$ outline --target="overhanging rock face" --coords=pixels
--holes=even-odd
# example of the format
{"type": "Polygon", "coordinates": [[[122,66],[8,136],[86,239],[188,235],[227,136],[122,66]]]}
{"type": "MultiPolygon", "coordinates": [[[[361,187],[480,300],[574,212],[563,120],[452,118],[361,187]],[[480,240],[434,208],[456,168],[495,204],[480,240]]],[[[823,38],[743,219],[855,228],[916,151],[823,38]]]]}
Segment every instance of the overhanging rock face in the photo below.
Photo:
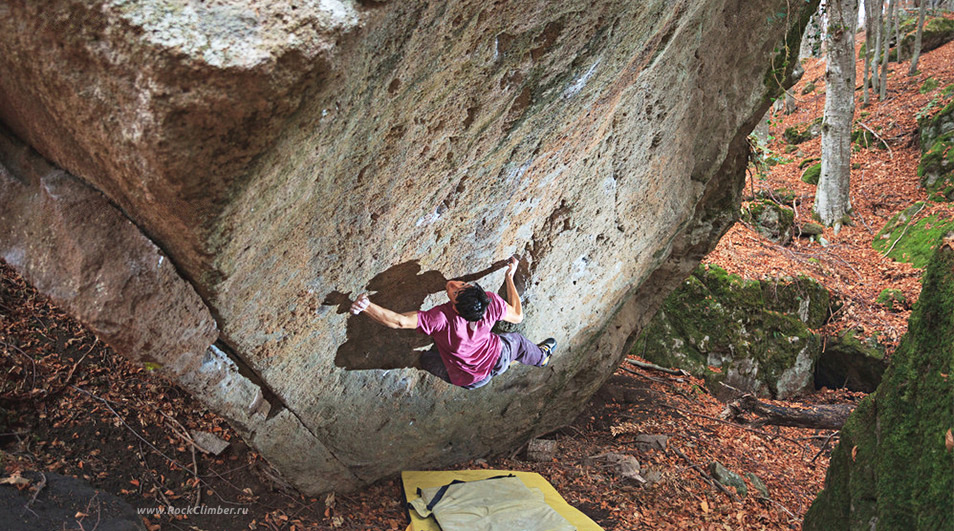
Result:
{"type": "MultiPolygon", "coordinates": [[[[294,8],[269,2],[85,1],[13,2],[0,6],[0,121],[38,153],[27,157],[100,200],[116,216],[95,230],[79,215],[51,230],[88,238],[128,219],[150,260],[168,257],[170,276],[144,278],[120,261],[111,261],[109,274],[169,286],[202,302],[189,311],[132,314],[123,328],[139,347],[135,353],[113,340],[116,350],[135,359],[159,361],[168,374],[233,423],[288,479],[308,493],[352,488],[407,468],[434,467],[509,448],[571,420],[618,363],[628,341],[735,219],[746,160],[746,137],[779,89],[812,3],[788,13],[786,1],[502,2],[304,2],[294,8]],[[349,299],[366,290],[382,305],[403,313],[441,303],[445,278],[468,277],[493,290],[502,285],[501,259],[515,253],[525,259],[517,277],[527,317],[520,329],[533,340],[553,336],[561,342],[557,357],[546,370],[518,367],[476,392],[453,388],[413,367],[426,339],[412,332],[398,333],[346,313],[349,299]],[[207,315],[214,317],[186,348],[168,344],[168,330],[193,330],[207,315]]],[[[46,267],[60,246],[42,246],[49,258],[12,260],[14,249],[28,249],[29,229],[6,229],[37,222],[33,216],[1,217],[1,255],[108,339],[73,291],[60,289],[83,275],[81,265],[50,274],[46,267]]],[[[0,200],[22,205],[44,200],[42,182],[18,176],[24,165],[9,156],[28,149],[9,137],[1,151],[0,200]]],[[[124,301],[119,288],[102,296],[124,301]]]]}

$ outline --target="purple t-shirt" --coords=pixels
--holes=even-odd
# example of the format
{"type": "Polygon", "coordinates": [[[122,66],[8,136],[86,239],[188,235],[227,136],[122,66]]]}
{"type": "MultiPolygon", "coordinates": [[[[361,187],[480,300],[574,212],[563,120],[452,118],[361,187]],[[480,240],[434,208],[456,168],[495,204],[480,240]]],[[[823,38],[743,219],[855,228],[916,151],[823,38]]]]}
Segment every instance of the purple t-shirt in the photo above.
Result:
{"type": "Polygon", "coordinates": [[[466,386],[486,378],[490,373],[500,356],[500,339],[490,331],[495,323],[505,315],[507,305],[500,296],[486,291],[490,301],[482,320],[474,323],[475,327],[471,328],[471,323],[462,318],[455,310],[451,301],[418,313],[418,330],[432,338],[445,365],[452,383],[459,386],[466,386]]]}

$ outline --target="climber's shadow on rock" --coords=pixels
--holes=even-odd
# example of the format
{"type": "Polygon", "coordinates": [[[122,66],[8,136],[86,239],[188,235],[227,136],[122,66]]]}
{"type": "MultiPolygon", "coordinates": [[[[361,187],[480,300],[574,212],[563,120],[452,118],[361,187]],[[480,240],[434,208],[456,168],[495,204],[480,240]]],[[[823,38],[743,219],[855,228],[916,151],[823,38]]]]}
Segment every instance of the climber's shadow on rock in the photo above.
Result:
{"type": "MultiPolygon", "coordinates": [[[[419,367],[420,348],[429,346],[432,342],[430,338],[414,330],[394,330],[374,321],[366,315],[360,314],[348,318],[347,341],[339,347],[335,359],[335,365],[350,370],[387,369],[410,367],[419,367]]],[[[428,295],[444,291],[447,280],[442,273],[435,271],[422,272],[419,263],[415,260],[396,265],[377,275],[367,285],[365,291],[372,293],[369,297],[372,302],[399,313],[430,309],[421,307],[428,295]]],[[[353,298],[357,296],[335,291],[326,296],[322,304],[338,306],[337,313],[348,313],[353,298]]],[[[499,261],[482,271],[456,278],[468,282],[476,281],[494,271],[506,267],[506,261],[499,261]]]]}

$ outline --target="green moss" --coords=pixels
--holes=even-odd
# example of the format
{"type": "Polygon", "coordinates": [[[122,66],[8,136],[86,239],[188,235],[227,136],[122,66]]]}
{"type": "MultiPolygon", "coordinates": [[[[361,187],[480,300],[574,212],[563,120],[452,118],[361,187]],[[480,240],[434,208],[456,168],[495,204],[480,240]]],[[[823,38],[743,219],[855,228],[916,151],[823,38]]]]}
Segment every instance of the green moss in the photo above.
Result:
{"type": "Polygon", "coordinates": [[[796,199],[797,195],[792,190],[785,188],[778,188],[773,190],[759,190],[755,195],[756,199],[768,200],[782,205],[791,204],[796,199]]]}
{"type": "Polygon", "coordinates": [[[954,84],[950,84],[943,89],[941,91],[941,95],[944,97],[948,97],[954,95],[954,84]]]}
{"type": "Polygon", "coordinates": [[[833,299],[828,289],[810,277],[800,275],[793,278],[784,278],[779,282],[761,282],[762,300],[766,309],[783,314],[798,316],[801,321],[811,328],[820,328],[827,323],[832,311],[837,311],[842,304],[838,301],[833,299]]]}
{"type": "Polygon", "coordinates": [[[759,199],[749,203],[742,211],[742,219],[753,227],[759,233],[771,241],[786,243],[791,239],[794,220],[794,211],[771,200],[759,199]]]}
{"type": "Polygon", "coordinates": [[[821,172],[821,163],[817,163],[807,168],[803,173],[801,179],[802,181],[813,185],[817,185],[819,181],[821,172]]]}
{"type": "Polygon", "coordinates": [[[841,431],[841,440],[833,453],[823,490],[806,515],[803,529],[868,529],[875,520],[879,529],[951,529],[954,524],[954,455],[945,448],[944,435],[954,424],[954,261],[954,248],[934,242],[937,250],[931,259],[923,280],[924,287],[910,319],[907,333],[896,351],[877,391],[862,401],[841,431]]]}
{"type": "Polygon", "coordinates": [[[804,169],[809,166],[816,163],[820,162],[820,158],[816,157],[811,157],[802,160],[799,164],[799,169],[804,169]]]}
{"type": "Polygon", "coordinates": [[[822,122],[822,118],[817,118],[811,122],[790,127],[785,130],[782,137],[790,144],[799,144],[819,136],[822,122]]]}
{"type": "Polygon", "coordinates": [[[706,380],[709,389],[718,389],[717,383],[733,371],[752,381],[767,394],[796,391],[807,382],[786,383],[791,389],[782,388],[779,381],[789,371],[801,354],[814,359],[820,351],[819,340],[799,318],[799,313],[822,323],[827,317],[827,291],[805,278],[761,282],[745,280],[714,265],[698,267],[681,287],[667,298],[662,308],[636,340],[632,352],[661,365],[678,366],[706,380]],[[722,367],[716,370],[709,369],[710,363],[722,367]],[[825,291],[824,301],[818,291],[825,291]]]}
{"type": "Polygon", "coordinates": [[[808,82],[803,88],[801,92],[802,95],[806,95],[811,93],[815,91],[816,87],[815,87],[814,83],[808,82]]]}
{"type": "Polygon", "coordinates": [[[919,94],[925,94],[934,90],[938,87],[938,83],[936,79],[932,77],[930,77],[923,83],[919,89],[919,94]]]}
{"type": "Polygon", "coordinates": [[[890,311],[899,311],[905,309],[907,306],[907,300],[902,291],[890,288],[885,288],[879,295],[876,300],[877,303],[883,305],[890,311]]]}
{"type": "Polygon", "coordinates": [[[888,257],[898,261],[912,263],[915,267],[924,268],[934,251],[934,245],[938,238],[950,230],[954,230],[954,220],[940,217],[936,215],[929,216],[912,223],[912,219],[918,215],[926,205],[922,202],[918,202],[892,218],[876,235],[872,245],[877,250],[883,254],[890,249],[888,257]]]}
{"type": "Polygon", "coordinates": [[[878,138],[875,134],[868,130],[863,128],[860,128],[852,132],[851,140],[861,148],[870,148],[875,147],[884,150],[888,149],[888,147],[884,140],[878,138]]]}
{"type": "Polygon", "coordinates": [[[917,174],[920,178],[921,185],[928,191],[932,200],[949,201],[954,199],[954,130],[938,137],[930,149],[923,154],[917,169],[917,174]]]}

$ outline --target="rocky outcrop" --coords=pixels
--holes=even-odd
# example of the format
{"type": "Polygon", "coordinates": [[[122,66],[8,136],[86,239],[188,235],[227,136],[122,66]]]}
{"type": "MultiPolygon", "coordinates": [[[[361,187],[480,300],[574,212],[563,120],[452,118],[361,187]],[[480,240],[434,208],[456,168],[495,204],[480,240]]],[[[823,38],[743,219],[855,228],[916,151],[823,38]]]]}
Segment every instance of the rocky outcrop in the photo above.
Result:
{"type": "Polygon", "coordinates": [[[951,434],[954,405],[954,307],[954,242],[953,233],[939,243],[923,279],[923,289],[910,318],[908,331],[893,355],[880,387],[860,403],[840,432],[840,440],[832,455],[823,490],[805,516],[804,529],[950,529],[954,522],[954,473],[954,438],[951,434]]]}
{"type": "MultiPolygon", "coordinates": [[[[513,447],[570,420],[617,365],[631,338],[736,218],[749,134],[787,77],[803,26],[816,5],[770,0],[599,2],[348,2],[328,0],[289,4],[251,0],[209,3],[178,1],[59,0],[41,3],[13,0],[0,9],[0,121],[62,174],[69,173],[97,190],[81,192],[108,202],[156,245],[139,247],[132,255],[173,264],[214,318],[185,348],[179,332],[202,322],[202,308],[147,312],[116,304],[126,342],[110,342],[133,359],[152,360],[229,421],[291,481],[308,493],[352,488],[409,467],[435,467],[513,447]],[[503,280],[498,260],[515,253],[524,257],[517,279],[527,317],[520,329],[531,338],[558,337],[561,351],[545,371],[517,367],[478,392],[452,388],[414,368],[425,337],[391,331],[347,313],[348,300],[364,290],[377,302],[398,311],[413,311],[441,301],[444,278],[465,277],[495,289],[503,280]]],[[[82,285],[86,252],[107,253],[111,247],[77,245],[72,255],[50,243],[47,258],[17,258],[11,250],[29,248],[39,232],[26,228],[0,232],[3,251],[24,275],[80,315],[87,303],[63,286],[82,285]],[[58,257],[66,267],[44,272],[58,257]]],[[[45,181],[26,180],[5,154],[1,201],[24,213],[6,226],[45,222],[27,206],[44,200],[45,181]]],[[[181,280],[138,273],[136,262],[105,260],[111,275],[185,295],[181,280]]],[[[83,235],[84,215],[49,230],[106,243],[109,237],[83,235]]],[[[104,284],[104,299],[125,301],[120,287],[104,284]]],[[[83,318],[100,335],[107,319],[83,318]]],[[[137,239],[125,234],[113,247],[137,239]]]]}
{"type": "Polygon", "coordinates": [[[828,290],[808,277],[780,279],[776,281],[747,281],[712,264],[698,267],[684,283],[666,299],[661,309],[641,332],[632,350],[634,354],[662,365],[679,367],[705,379],[708,387],[719,396],[730,396],[720,383],[763,396],[789,398],[813,389],[816,362],[822,354],[821,339],[811,330],[826,324],[833,305],[828,290]]]}
{"type": "Polygon", "coordinates": [[[782,245],[788,244],[792,240],[794,225],[794,211],[771,200],[763,199],[750,202],[742,211],[742,219],[751,225],[753,229],[767,239],[782,245]]]}
{"type": "Polygon", "coordinates": [[[928,192],[932,200],[949,201],[954,200],[954,100],[953,100],[932,117],[919,120],[919,133],[922,155],[917,171],[921,184],[928,192]]]}

